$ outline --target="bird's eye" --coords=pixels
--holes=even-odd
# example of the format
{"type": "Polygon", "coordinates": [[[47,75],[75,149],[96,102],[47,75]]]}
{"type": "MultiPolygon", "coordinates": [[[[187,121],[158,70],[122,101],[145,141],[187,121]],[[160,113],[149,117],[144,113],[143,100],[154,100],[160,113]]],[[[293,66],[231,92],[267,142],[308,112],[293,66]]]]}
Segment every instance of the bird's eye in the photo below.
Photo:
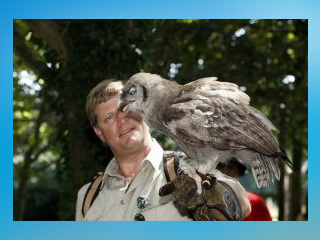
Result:
{"type": "Polygon", "coordinates": [[[129,91],[129,95],[133,95],[136,94],[137,91],[135,86],[132,86],[129,91]]]}

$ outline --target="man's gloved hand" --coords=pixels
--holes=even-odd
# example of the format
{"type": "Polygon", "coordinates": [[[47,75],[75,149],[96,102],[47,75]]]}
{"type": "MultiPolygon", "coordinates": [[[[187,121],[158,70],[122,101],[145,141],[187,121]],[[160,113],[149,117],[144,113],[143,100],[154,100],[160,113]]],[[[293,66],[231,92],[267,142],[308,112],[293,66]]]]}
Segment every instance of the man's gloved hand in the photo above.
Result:
{"type": "Polygon", "coordinates": [[[229,220],[241,220],[242,216],[241,206],[232,188],[225,183],[216,179],[214,176],[206,175],[207,176],[198,173],[202,180],[202,191],[199,195],[197,191],[197,185],[196,180],[186,174],[182,174],[178,176],[171,182],[162,187],[159,192],[160,197],[173,193],[179,203],[187,207],[197,221],[229,220]]]}

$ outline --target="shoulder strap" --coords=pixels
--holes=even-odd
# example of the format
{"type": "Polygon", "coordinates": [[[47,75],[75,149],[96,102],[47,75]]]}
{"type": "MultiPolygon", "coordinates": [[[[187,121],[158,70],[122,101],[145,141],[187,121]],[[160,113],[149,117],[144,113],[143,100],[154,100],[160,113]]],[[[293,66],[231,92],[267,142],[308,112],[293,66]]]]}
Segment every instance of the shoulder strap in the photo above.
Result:
{"type": "Polygon", "coordinates": [[[88,188],[85,195],[82,207],[82,213],[84,217],[98,195],[99,193],[103,177],[103,172],[99,172],[94,178],[88,188]]]}
{"type": "Polygon", "coordinates": [[[165,175],[167,182],[169,182],[173,180],[177,177],[177,172],[179,168],[179,163],[180,159],[182,156],[182,152],[180,151],[166,151],[164,152],[163,163],[165,175]]]}

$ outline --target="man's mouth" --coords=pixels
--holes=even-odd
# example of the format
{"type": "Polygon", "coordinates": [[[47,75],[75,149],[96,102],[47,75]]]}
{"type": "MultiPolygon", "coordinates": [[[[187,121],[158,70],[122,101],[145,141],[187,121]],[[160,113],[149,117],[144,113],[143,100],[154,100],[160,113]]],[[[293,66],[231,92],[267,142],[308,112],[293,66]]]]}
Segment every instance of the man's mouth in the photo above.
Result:
{"type": "Polygon", "coordinates": [[[121,137],[130,132],[135,129],[133,128],[129,128],[131,129],[127,129],[123,131],[119,134],[119,137],[121,137]]]}

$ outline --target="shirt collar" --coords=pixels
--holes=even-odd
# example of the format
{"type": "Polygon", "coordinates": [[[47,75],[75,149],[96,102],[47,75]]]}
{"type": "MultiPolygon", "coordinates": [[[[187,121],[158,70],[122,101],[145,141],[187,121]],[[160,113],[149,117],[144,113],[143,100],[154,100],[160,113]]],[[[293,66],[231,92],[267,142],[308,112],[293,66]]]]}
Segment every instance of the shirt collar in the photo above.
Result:
{"type": "MultiPolygon", "coordinates": [[[[156,172],[160,172],[161,170],[161,164],[163,157],[164,152],[162,148],[159,144],[155,139],[152,139],[151,149],[150,150],[148,154],[142,162],[141,165],[141,170],[146,163],[150,163],[153,168],[156,172]]],[[[108,175],[114,177],[124,178],[122,177],[124,176],[119,175],[118,170],[118,164],[115,158],[112,158],[107,167],[104,174],[104,178],[108,175]]]]}
{"type": "Polygon", "coordinates": [[[155,139],[152,139],[152,143],[150,152],[148,154],[144,160],[142,162],[142,168],[146,161],[147,162],[151,163],[151,164],[156,172],[162,171],[161,170],[161,165],[163,158],[163,156],[164,152],[162,148],[159,144],[155,139]]]}

